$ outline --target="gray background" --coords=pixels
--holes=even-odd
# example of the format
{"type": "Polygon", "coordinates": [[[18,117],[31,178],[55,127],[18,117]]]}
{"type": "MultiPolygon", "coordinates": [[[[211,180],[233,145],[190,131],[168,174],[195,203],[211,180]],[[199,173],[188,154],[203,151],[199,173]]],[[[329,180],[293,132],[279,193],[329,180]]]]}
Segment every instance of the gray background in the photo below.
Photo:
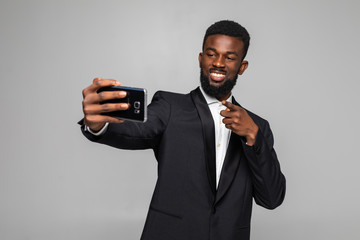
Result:
{"type": "Polygon", "coordinates": [[[253,37],[247,59],[250,63],[249,68],[239,80],[234,93],[240,103],[270,121],[275,137],[275,146],[287,180],[287,195],[284,204],[274,212],[255,206],[252,221],[252,239],[360,239],[359,225],[360,211],[359,175],[359,79],[360,5],[358,1],[313,1],[309,0],[239,1],[22,1],[0,0],[0,26],[1,34],[0,55],[1,103],[0,146],[0,240],[23,239],[35,240],[80,239],[139,239],[156,177],[156,162],[151,151],[125,151],[91,143],[82,136],[76,123],[82,117],[81,90],[90,84],[94,77],[115,78],[125,85],[148,88],[149,99],[159,89],[186,93],[198,85],[199,71],[197,59],[206,27],[221,19],[233,19],[246,26],[253,37]]]}

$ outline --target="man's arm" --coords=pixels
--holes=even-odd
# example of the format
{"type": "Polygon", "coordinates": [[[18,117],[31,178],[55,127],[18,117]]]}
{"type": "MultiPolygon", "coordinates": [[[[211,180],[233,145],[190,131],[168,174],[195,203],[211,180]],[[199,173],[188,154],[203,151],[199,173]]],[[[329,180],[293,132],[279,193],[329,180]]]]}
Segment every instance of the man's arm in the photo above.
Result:
{"type": "Polygon", "coordinates": [[[286,186],[286,181],[284,176],[281,171],[280,165],[275,151],[273,147],[274,142],[272,133],[269,125],[266,120],[263,124],[259,122],[259,130],[256,137],[256,140],[253,146],[249,146],[243,143],[243,147],[245,155],[248,160],[248,165],[251,171],[254,190],[253,196],[257,204],[269,209],[273,209],[280,205],[284,201],[286,186]]]}
{"type": "Polygon", "coordinates": [[[241,107],[228,102],[222,103],[228,108],[220,113],[224,117],[223,121],[227,128],[231,129],[233,132],[246,139],[243,143],[244,152],[252,175],[252,179],[254,190],[253,196],[257,204],[269,209],[274,209],[282,203],[284,198],[286,185],[285,178],[281,171],[279,162],[273,147],[274,143],[273,136],[269,125],[267,121],[259,118],[253,114],[249,113],[241,107]]]}
{"type": "Polygon", "coordinates": [[[165,131],[170,114],[170,104],[166,101],[161,92],[156,92],[148,108],[148,119],[145,123],[126,121],[121,121],[121,123],[113,122],[109,123],[106,130],[101,134],[97,136],[86,130],[85,124],[85,118],[79,122],[83,133],[89,140],[100,143],[123,149],[140,149],[155,148],[161,139],[163,131],[165,131]]]}

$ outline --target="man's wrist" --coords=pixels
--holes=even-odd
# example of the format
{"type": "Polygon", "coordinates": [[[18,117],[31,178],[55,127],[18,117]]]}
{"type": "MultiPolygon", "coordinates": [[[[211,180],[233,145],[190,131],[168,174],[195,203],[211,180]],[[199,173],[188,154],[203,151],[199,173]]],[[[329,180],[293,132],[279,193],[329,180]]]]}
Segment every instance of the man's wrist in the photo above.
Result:
{"type": "Polygon", "coordinates": [[[85,125],[84,126],[85,131],[87,131],[96,136],[100,136],[100,135],[104,134],[108,127],[109,123],[107,121],[104,126],[98,131],[96,131],[92,130],[89,126],[85,125]]]}
{"type": "Polygon", "coordinates": [[[250,146],[254,145],[256,141],[256,137],[258,132],[258,128],[256,125],[256,128],[254,132],[250,133],[246,136],[246,144],[250,146]]]}

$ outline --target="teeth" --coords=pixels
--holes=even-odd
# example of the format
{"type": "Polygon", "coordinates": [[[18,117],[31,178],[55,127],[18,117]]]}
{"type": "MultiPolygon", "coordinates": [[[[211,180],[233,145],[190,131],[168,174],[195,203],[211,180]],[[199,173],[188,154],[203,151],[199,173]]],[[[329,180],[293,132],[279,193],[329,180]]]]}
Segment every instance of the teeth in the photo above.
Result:
{"type": "Polygon", "coordinates": [[[211,73],[211,75],[213,75],[215,77],[221,77],[226,76],[224,74],[216,73],[211,73]]]}

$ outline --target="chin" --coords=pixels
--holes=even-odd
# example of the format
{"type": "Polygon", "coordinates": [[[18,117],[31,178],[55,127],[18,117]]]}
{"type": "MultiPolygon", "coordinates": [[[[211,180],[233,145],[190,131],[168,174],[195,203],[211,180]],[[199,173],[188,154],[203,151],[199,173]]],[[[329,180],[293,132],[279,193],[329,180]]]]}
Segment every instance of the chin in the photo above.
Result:
{"type": "Polygon", "coordinates": [[[224,79],[224,80],[220,82],[216,82],[204,74],[202,70],[201,71],[200,76],[200,80],[201,86],[205,92],[206,93],[211,96],[217,98],[222,97],[228,94],[232,90],[236,83],[237,79],[237,75],[232,79],[224,79]]]}
{"type": "Polygon", "coordinates": [[[213,87],[217,87],[218,88],[222,86],[226,83],[227,80],[224,80],[220,82],[209,79],[209,85],[213,87]]]}

